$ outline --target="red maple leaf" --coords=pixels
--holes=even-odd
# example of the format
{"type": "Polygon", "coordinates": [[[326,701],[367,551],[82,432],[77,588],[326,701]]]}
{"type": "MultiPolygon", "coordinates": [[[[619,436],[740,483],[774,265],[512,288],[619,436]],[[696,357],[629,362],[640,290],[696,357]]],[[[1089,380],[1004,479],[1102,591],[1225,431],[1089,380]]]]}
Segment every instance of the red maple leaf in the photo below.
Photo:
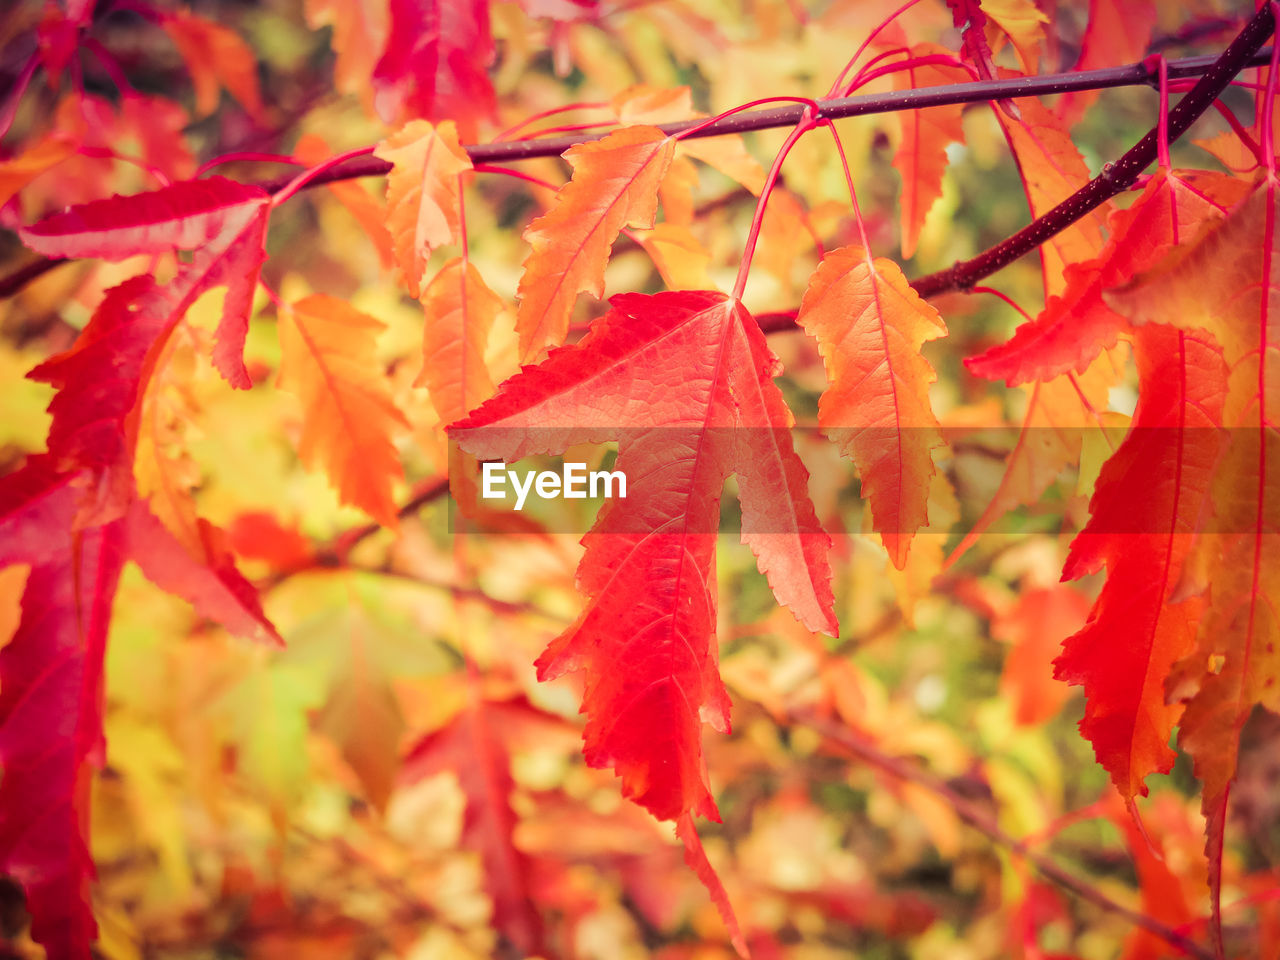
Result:
{"type": "Polygon", "coordinates": [[[693,813],[720,819],[706,780],[700,730],[704,720],[723,733],[729,730],[729,699],[718,673],[715,645],[715,550],[722,486],[729,473],[737,473],[743,517],[743,540],[750,545],[776,596],[810,629],[836,633],[826,552],[830,541],[818,524],[806,491],[807,473],[791,447],[791,415],[771,377],[780,370],[754,320],[740,302],[717,292],[698,291],[614,297],[611,310],[578,345],[554,350],[543,363],[509,379],[495,397],[449,429],[462,448],[482,458],[516,459],[585,442],[619,439],[617,467],[633,484],[626,498],[611,500],[584,541],[587,550],[578,570],[579,589],[590,599],[575,624],[551,644],[537,662],[541,680],[585,669],[585,755],[590,765],[615,769],[625,794],[660,818],[676,820],[688,857],[738,936],[726,896],[705,858],[693,826],[693,813]]]}
{"type": "Polygon", "coordinates": [[[102,709],[103,660],[112,604],[123,561],[123,521],[72,534],[71,521],[75,508],[74,476],[58,472],[51,457],[32,457],[24,468],[0,480],[0,564],[25,563],[32,565],[22,599],[22,616],[15,636],[0,652],[0,760],[5,772],[0,784],[0,870],[24,885],[33,935],[53,957],[86,957],[97,930],[87,896],[94,869],[89,849],[87,816],[91,769],[103,762],[102,709]]]}
{"type": "Polygon", "coordinates": [[[265,254],[264,244],[270,209],[270,196],[263,189],[220,177],[180,182],[156,191],[127,197],[117,196],[76,206],[19,231],[28,248],[51,257],[94,257],[118,261],[134,256],[193,250],[192,258],[169,284],[156,290],[162,295],[128,307],[128,312],[154,319],[163,312],[162,328],[166,333],[200,294],[220,286],[228,287],[213,354],[214,364],[233,387],[248,388],[251,382],[242,357],[254,290],[265,254]]]}
{"type": "Polygon", "coordinates": [[[372,81],[375,91],[375,106],[385,122],[392,122],[403,114],[432,120],[457,119],[470,140],[475,119],[492,117],[495,113],[495,96],[486,71],[496,56],[486,0],[389,0],[390,28],[388,43],[373,72],[372,81]]]}

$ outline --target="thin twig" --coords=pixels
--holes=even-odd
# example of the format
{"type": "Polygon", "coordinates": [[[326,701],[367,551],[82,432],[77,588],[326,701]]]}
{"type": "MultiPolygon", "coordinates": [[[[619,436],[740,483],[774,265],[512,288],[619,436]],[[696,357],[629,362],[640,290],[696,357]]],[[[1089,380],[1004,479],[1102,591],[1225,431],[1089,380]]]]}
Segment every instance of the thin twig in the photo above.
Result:
{"type": "Polygon", "coordinates": [[[852,756],[900,780],[920,785],[942,797],[962,820],[1030,864],[1047,880],[1104,910],[1122,917],[1130,923],[1147,931],[1196,960],[1214,960],[1214,954],[1179,931],[1154,918],[1115,901],[1094,886],[1066,871],[1046,855],[1033,849],[1023,840],[1009,834],[987,813],[940,778],[905,758],[886,753],[845,727],[810,712],[797,712],[790,717],[794,722],[811,728],[852,756]]]}
{"type": "MultiPolygon", "coordinates": [[[[1121,66],[1084,71],[955,84],[817,101],[823,118],[836,119],[944,105],[1047,95],[1067,92],[1153,84],[1156,72],[1145,61],[1121,66]]],[[[1273,28],[1269,8],[1264,7],[1220,57],[1204,56],[1167,61],[1170,79],[1204,76],[1175,109],[1186,121],[1180,128],[1170,113],[1170,137],[1175,139],[1201,114],[1242,68],[1268,63],[1269,52],[1258,50],[1273,28]],[[1202,92],[1212,86],[1214,92],[1201,104],[1202,92]],[[1189,100],[1197,109],[1183,109],[1189,100]],[[1204,84],[1213,75],[1213,84],[1204,84]]],[[[560,155],[571,146],[600,138],[604,133],[472,145],[465,147],[474,164],[512,161],[560,155]]],[[[806,107],[797,105],[741,112],[701,128],[688,137],[707,137],[796,125],[806,107]]],[[[306,189],[338,181],[387,174],[391,164],[374,157],[361,157],[320,173],[306,183],[306,189]]],[[[0,299],[10,297],[31,281],[64,260],[44,258],[27,264],[0,280],[0,299]]],[[[926,296],[975,282],[987,273],[975,273],[971,262],[920,280],[934,287],[926,296]],[[958,282],[946,280],[961,266],[966,267],[958,282]]],[[[674,135],[706,122],[690,120],[661,125],[662,131],[674,135]]],[[[280,177],[256,184],[272,194],[284,189],[292,178],[280,177]]],[[[1023,237],[1057,209],[1014,236],[1023,237]]],[[[1057,229],[1061,229],[1093,208],[1087,206],[1057,229]]],[[[1094,207],[1111,197],[1117,190],[1094,201],[1094,207]]],[[[1033,246],[1053,235],[1051,231],[1034,242],[1033,246]]],[[[1007,258],[988,273],[1010,262],[1007,258]]]]}
{"type": "MultiPolygon", "coordinates": [[[[964,290],[1034,249],[1114,196],[1129,188],[1135,180],[1158,156],[1161,129],[1158,124],[1116,162],[1105,164],[1100,174],[1052,209],[1010,237],[976,257],[956,264],[950,269],[916,279],[910,284],[923,297],[931,297],[950,290],[964,290]]],[[[1167,116],[1167,135],[1170,143],[1176,140],[1208,109],[1239,72],[1259,59],[1261,46],[1275,30],[1275,19],[1269,5],[1263,5],[1241,31],[1167,116]]],[[[1169,76],[1174,77],[1173,64],[1178,61],[1170,61],[1169,76]]]]}

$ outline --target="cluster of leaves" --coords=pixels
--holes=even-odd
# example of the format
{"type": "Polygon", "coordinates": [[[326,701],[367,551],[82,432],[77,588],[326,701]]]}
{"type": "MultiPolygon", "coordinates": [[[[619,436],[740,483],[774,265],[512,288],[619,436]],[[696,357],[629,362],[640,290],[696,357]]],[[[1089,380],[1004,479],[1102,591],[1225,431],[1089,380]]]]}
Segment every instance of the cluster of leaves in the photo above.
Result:
{"type": "MultiPolygon", "coordinates": [[[[12,84],[1,112],[0,216],[26,249],[3,316],[0,492],[0,869],[20,885],[33,939],[53,958],[237,950],[254,955],[575,956],[828,956],[850,942],[918,956],[1266,956],[1280,947],[1267,754],[1280,712],[1280,442],[1274,412],[1280,332],[1274,62],[1222,91],[1275,27],[1270,7],[1247,18],[1201,5],[1095,0],[1078,13],[1024,0],[919,0],[886,17],[878,4],[610,5],[588,0],[310,0],[248,8],[49,1],[4,15],[12,84]],[[1017,100],[1007,80],[1069,67],[1079,72],[1202,47],[1222,58],[1186,101],[1219,106],[1225,129],[1171,153],[1164,62],[1149,61],[1162,95],[1100,101],[1096,90],[1017,100]],[[624,471],[627,498],[516,514],[478,496],[478,461],[551,457],[624,471]],[[1002,287],[951,291],[961,266],[912,282],[906,276],[971,256],[1029,218],[1039,251],[997,274],[1002,287]],[[952,102],[837,121],[815,100],[971,83],[987,86],[952,102]],[[1158,166],[1127,184],[1080,151],[1125,149],[1092,128],[1142,129],[1160,119],[1146,144],[1158,166]],[[741,136],[694,103],[739,111],[764,99],[798,101],[786,128],[741,136]],[[735,491],[740,546],[719,537],[726,483],[735,491]],[[263,181],[262,164],[293,164],[298,175],[263,181]]],[[[984,276],[1005,261],[980,254],[962,276],[984,276]]]]}

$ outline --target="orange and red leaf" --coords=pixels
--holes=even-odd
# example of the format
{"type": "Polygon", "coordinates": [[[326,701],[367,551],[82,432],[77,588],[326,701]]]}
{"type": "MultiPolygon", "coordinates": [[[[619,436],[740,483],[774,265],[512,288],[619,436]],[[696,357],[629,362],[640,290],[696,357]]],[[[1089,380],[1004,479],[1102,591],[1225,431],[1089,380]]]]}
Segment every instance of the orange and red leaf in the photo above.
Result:
{"type": "Polygon", "coordinates": [[[653,126],[626,127],[600,140],[573,146],[564,155],[574,169],[572,179],[559,189],[549,211],[532,222],[523,234],[531,246],[517,292],[520,302],[517,315],[520,354],[526,362],[539,358],[547,348],[563,343],[577,295],[585,290],[598,299],[604,294],[604,272],[613,242],[623,227],[652,228],[656,215],[658,190],[672,158],[675,142],[653,126]]]}
{"type": "Polygon", "coordinates": [[[913,291],[897,265],[883,258],[873,260],[861,247],[845,247],[827,254],[810,280],[796,322],[818,340],[830,384],[819,402],[819,426],[859,468],[863,493],[870,505],[874,529],[880,534],[894,566],[902,570],[914,532],[927,524],[927,504],[934,468],[931,451],[943,443],[927,392],[937,376],[919,351],[924,342],[946,335],[946,328],[936,311],[913,291]]]}

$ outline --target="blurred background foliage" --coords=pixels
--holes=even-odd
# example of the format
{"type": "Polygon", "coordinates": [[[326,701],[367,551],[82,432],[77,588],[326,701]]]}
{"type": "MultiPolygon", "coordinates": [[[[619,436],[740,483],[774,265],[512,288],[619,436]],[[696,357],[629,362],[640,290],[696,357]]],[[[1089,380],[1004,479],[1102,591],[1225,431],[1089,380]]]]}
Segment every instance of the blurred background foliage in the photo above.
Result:
{"type": "MultiPolygon", "coordinates": [[[[128,568],[115,607],[107,665],[107,765],[93,785],[94,900],[103,958],[520,957],[518,916],[531,909],[545,926],[548,956],[712,959],[732,955],[715,912],[668,829],[621,799],[613,777],[582,762],[575,680],[535,683],[532,660],[576,615],[577,536],[543,531],[455,536],[444,498],[403,518],[399,531],[375,530],[297,459],[298,402],[274,386],[280,354],[267,298],[247,345],[255,390],[228,391],[207,360],[217,296],[195,306],[148,401],[154,458],[195,497],[201,514],[225,529],[288,646],[273,652],[230,639],[128,568]]],[[[840,638],[813,637],[776,606],[747,549],[724,535],[719,564],[721,668],[734,700],[734,732],[706,746],[724,823],[703,833],[758,958],[1147,958],[1171,952],[1124,917],[1065,893],[997,837],[966,822],[969,810],[1115,901],[1199,934],[1207,908],[1196,785],[1184,763],[1154,782],[1139,835],[1077,730],[1080,696],[1050,677],[1060,641],[1080,627],[1099,582],[1058,583],[1065,548],[1089,498],[1089,470],[1065,470],[1038,506],[1020,510],[930,585],[890,571],[881,546],[867,537],[853,469],[816,435],[802,442],[820,518],[834,532],[840,638]],[[888,764],[852,754],[826,732],[834,723],[888,764]]],[[[80,69],[55,88],[38,77],[22,98],[2,151],[12,159],[41,137],[84,123],[101,134],[106,151],[83,151],[28,182],[0,211],[0,273],[28,259],[12,229],[71,203],[152,188],[227,153],[293,153],[306,136],[319,157],[376,142],[388,134],[357,74],[335,84],[333,30],[323,1],[193,2],[191,11],[239,35],[252,53],[260,106],[220,89],[211,105],[169,35],[132,3],[101,0],[93,32],[142,101],[126,99],[99,57],[76,54],[80,69]]],[[[557,4],[491,3],[499,125],[478,124],[479,138],[565,103],[606,101],[631,85],[689,86],[695,107],[710,112],[769,95],[817,96],[887,9],[876,2],[663,1],[594,6],[579,19],[539,15],[557,4]]],[[[288,299],[316,290],[342,297],[387,324],[378,348],[412,429],[402,437],[403,503],[447,470],[441,427],[416,378],[422,316],[343,202],[323,188],[297,196],[273,215],[264,279],[288,299]]],[[[51,390],[22,374],[72,341],[104,290],[147,264],[80,262],[55,269],[0,304],[0,471],[42,447],[51,390]]],[[[753,313],[794,309],[818,257],[813,234],[829,249],[855,237],[841,171],[829,139],[810,137],[789,158],[745,298],[753,313]]],[[[907,275],[922,274],[975,254],[1029,220],[1021,183],[990,109],[975,104],[907,275]]],[[[1276,721],[1261,717],[1246,730],[1226,863],[1229,942],[1261,938],[1280,951],[1280,911],[1266,895],[1280,852],[1279,761],[1264,748],[1276,721]]],[[[993,296],[952,294],[936,302],[952,333],[925,350],[940,375],[932,399],[945,426],[992,413],[1016,425],[1023,396],[969,377],[959,360],[1005,338],[1021,317],[993,296]]],[[[526,250],[519,232],[551,194],[505,177],[474,177],[466,200],[469,252],[492,288],[510,303],[526,250]]],[[[882,115],[839,122],[874,248],[897,255],[897,117],[882,115]]],[[[695,225],[712,283],[730,286],[755,202],[727,177],[700,167],[695,225]]],[[[1091,172],[1121,153],[1154,122],[1154,91],[1104,91],[1073,132],[1091,172]]],[[[1155,45],[1178,55],[1217,52],[1238,13],[1198,0],[1161,10],[1155,45]],[[1221,24],[1186,39],[1186,24],[1221,24]]],[[[970,523],[998,482],[1013,431],[944,462],[970,523]]],[[[786,365],[788,402],[810,424],[825,380],[814,348],[800,333],[770,338],[786,365]]],[[[24,0],[0,11],[0,89],[16,84],[46,7],[24,0]]],[[[1075,63],[1086,5],[1054,4],[1054,37],[1038,64],[1047,73],[1075,63]]],[[[606,280],[609,291],[661,289],[662,280],[642,250],[622,239],[606,280]]],[[[1044,299],[1039,259],[1031,255],[991,281],[1032,314],[1044,299]]],[[[921,4],[903,17],[911,34],[959,48],[944,6],[921,4]]],[[[6,885],[0,919],[12,955],[34,956],[16,886],[6,885]]],[[[0,570],[0,639],[13,633],[25,570],[0,570]]],[[[490,365],[498,379],[517,369],[510,317],[495,332],[490,365]]],[[[587,529],[594,505],[559,504],[554,529],[587,529]]],[[[240,180],[279,176],[277,165],[236,161],[217,170],[240,180]]],[[[750,153],[767,164],[786,133],[749,134],[750,153]]],[[[559,183],[567,172],[560,159],[537,159],[520,170],[559,183]]],[[[1132,410],[1134,375],[1109,395],[1117,423],[1132,410]]],[[[924,533],[915,550],[941,554],[958,536],[924,533]]],[[[1199,166],[1213,161],[1188,139],[1173,154],[1199,166]]],[[[348,184],[373,203],[383,191],[377,180],[348,184]]],[[[583,299],[580,325],[604,308],[583,299]]],[[[1224,128],[1208,116],[1196,136],[1224,128]]]]}

